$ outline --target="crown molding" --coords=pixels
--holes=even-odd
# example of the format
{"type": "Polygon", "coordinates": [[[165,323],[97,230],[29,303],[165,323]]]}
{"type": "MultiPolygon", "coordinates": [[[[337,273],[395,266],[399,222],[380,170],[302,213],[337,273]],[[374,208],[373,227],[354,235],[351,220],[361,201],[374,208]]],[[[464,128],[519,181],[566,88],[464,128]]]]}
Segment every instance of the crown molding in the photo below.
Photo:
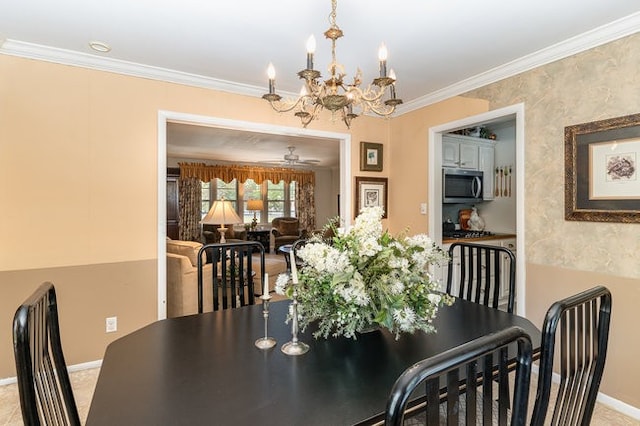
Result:
{"type": "MultiPolygon", "coordinates": [[[[549,63],[621,38],[640,31],[640,11],[633,14],[551,46],[433,92],[399,106],[396,111],[396,115],[401,115],[487,85],[549,63]]],[[[261,97],[264,92],[264,88],[177,71],[94,55],[9,39],[0,39],[0,53],[15,56],[87,68],[144,78],[256,97],[261,97]]]]}
{"type": "Polygon", "coordinates": [[[640,31],[640,11],[608,24],[589,31],[510,62],[426,95],[420,97],[398,107],[397,114],[401,115],[450,98],[544,65],[633,34],[640,31]]]}
{"type": "Polygon", "coordinates": [[[222,91],[237,94],[260,97],[264,92],[264,88],[193,74],[121,60],[68,50],[9,39],[0,46],[0,53],[9,55],[86,68],[173,83],[222,91]]]}

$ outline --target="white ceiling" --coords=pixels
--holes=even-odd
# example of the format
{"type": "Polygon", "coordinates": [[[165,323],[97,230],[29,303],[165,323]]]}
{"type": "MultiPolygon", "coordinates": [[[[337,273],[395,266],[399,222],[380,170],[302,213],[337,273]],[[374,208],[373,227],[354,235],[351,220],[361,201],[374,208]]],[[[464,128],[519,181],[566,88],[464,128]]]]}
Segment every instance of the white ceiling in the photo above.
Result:
{"type": "MultiPolygon", "coordinates": [[[[322,35],[329,25],[330,0],[228,0],[224,1],[116,0],[0,0],[0,53],[16,55],[103,69],[259,96],[267,90],[266,66],[273,61],[277,71],[276,84],[279,91],[298,93],[301,84],[295,73],[305,67],[305,42],[312,32],[318,41],[315,67],[325,74],[330,55],[330,44],[322,35]],[[106,42],[113,48],[109,53],[99,54],[90,49],[88,43],[94,40],[106,42]]],[[[336,20],[345,35],[337,44],[337,60],[345,65],[348,82],[358,67],[362,69],[364,82],[370,81],[378,72],[377,49],[383,41],[389,49],[388,66],[396,71],[398,96],[405,101],[401,113],[640,30],[640,2],[636,0],[540,0],[536,1],[472,0],[405,0],[393,2],[378,0],[339,0],[336,20]]],[[[203,136],[199,130],[194,140],[203,136]]]]}
{"type": "MultiPolygon", "coordinates": [[[[339,166],[339,139],[323,139],[285,135],[271,134],[218,127],[212,127],[181,123],[169,122],[167,126],[167,155],[173,157],[202,160],[214,159],[220,162],[263,163],[275,166],[290,167],[298,167],[296,164],[284,164],[284,156],[289,153],[288,146],[295,147],[294,154],[299,156],[299,160],[319,160],[312,165],[317,168],[330,168],[339,166]]],[[[299,165],[301,167],[310,168],[311,166],[299,165]]]]}

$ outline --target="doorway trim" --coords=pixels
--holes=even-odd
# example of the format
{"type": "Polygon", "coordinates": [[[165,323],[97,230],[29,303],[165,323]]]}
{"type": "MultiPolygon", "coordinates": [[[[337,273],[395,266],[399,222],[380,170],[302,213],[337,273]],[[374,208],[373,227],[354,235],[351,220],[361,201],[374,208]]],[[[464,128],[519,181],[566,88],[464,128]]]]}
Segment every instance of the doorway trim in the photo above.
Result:
{"type": "Polygon", "coordinates": [[[506,119],[515,119],[516,185],[516,248],[518,255],[516,259],[516,310],[518,315],[525,316],[525,292],[526,262],[525,243],[525,186],[524,181],[525,163],[524,145],[525,147],[524,116],[525,110],[524,103],[520,103],[435,126],[429,129],[428,136],[429,145],[428,154],[429,174],[428,191],[431,201],[429,208],[429,226],[431,237],[440,245],[442,241],[442,189],[442,175],[440,171],[442,167],[442,134],[451,131],[506,119]]]}
{"type": "Polygon", "coordinates": [[[171,122],[218,127],[236,130],[292,136],[305,136],[339,140],[340,152],[340,216],[346,226],[350,226],[352,205],[351,164],[351,135],[346,133],[340,133],[299,128],[207,116],[164,110],[158,110],[157,145],[157,179],[158,183],[157,196],[157,290],[158,297],[157,302],[158,319],[166,319],[166,179],[167,157],[167,124],[171,122]]]}

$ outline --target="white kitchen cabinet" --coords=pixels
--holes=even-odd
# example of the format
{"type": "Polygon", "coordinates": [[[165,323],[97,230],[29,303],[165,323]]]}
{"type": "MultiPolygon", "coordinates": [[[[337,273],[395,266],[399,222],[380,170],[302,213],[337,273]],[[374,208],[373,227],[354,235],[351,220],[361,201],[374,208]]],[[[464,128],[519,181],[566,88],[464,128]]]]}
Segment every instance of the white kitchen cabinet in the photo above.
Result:
{"type": "MultiPolygon", "coordinates": [[[[500,281],[499,304],[501,308],[506,310],[508,304],[509,294],[509,289],[508,285],[509,281],[509,258],[503,258],[503,262],[501,274],[503,275],[500,281]]],[[[509,239],[504,239],[492,241],[490,245],[498,245],[505,248],[509,249],[516,256],[516,238],[507,238],[509,239]]],[[[514,313],[515,311],[515,302],[514,303],[514,313]]],[[[513,299],[515,300],[515,294],[513,299]]]]}
{"type": "Polygon", "coordinates": [[[459,160],[460,152],[459,148],[460,146],[459,142],[455,141],[450,141],[447,137],[443,137],[442,148],[442,163],[444,167],[459,167],[459,160]]]}
{"type": "Polygon", "coordinates": [[[443,135],[442,140],[442,163],[444,167],[453,167],[472,170],[479,170],[484,172],[484,185],[483,198],[491,201],[494,197],[494,192],[495,142],[490,140],[460,135],[443,135]]]}
{"type": "Polygon", "coordinates": [[[442,146],[443,158],[442,157],[443,166],[474,170],[478,170],[479,160],[479,155],[478,146],[473,144],[468,141],[462,141],[455,137],[443,136],[443,142],[442,146]]]}
{"type": "MultiPolygon", "coordinates": [[[[509,259],[505,257],[502,258],[501,274],[499,288],[499,299],[498,303],[499,309],[506,311],[508,306],[509,292],[509,259]]],[[[479,244],[504,247],[510,250],[516,255],[516,238],[504,238],[506,239],[483,240],[475,242],[479,244]]],[[[451,294],[457,294],[460,269],[461,269],[461,261],[460,256],[456,253],[452,260],[453,264],[453,284],[451,294]]],[[[446,265],[434,272],[435,277],[441,280],[441,287],[443,292],[446,292],[448,273],[446,265]]],[[[444,244],[443,249],[449,251],[450,244],[444,244]]],[[[461,241],[472,245],[475,241],[461,241]]],[[[484,273],[484,266],[482,266],[483,271],[484,273]]],[[[483,274],[480,278],[484,278],[483,274]]],[[[515,303],[514,310],[515,312],[515,303]]]]}
{"type": "Polygon", "coordinates": [[[460,152],[459,159],[459,167],[465,169],[478,170],[479,162],[479,154],[478,147],[473,144],[461,143],[459,148],[460,152]]]}

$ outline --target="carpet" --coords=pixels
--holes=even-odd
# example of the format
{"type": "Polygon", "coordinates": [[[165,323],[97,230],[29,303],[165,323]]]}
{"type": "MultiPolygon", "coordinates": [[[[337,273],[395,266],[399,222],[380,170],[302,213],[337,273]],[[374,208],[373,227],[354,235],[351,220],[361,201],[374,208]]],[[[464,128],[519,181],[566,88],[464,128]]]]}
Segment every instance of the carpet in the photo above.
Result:
{"type": "MultiPolygon", "coordinates": [[[[265,271],[260,273],[260,263],[259,259],[253,261],[253,267],[257,274],[266,272],[269,276],[269,283],[270,293],[273,298],[272,301],[282,299],[283,297],[274,293],[275,283],[280,273],[286,272],[286,263],[282,255],[274,254],[265,254],[265,271]]],[[[255,293],[262,294],[262,289],[258,289],[256,285],[255,293]]]]}

